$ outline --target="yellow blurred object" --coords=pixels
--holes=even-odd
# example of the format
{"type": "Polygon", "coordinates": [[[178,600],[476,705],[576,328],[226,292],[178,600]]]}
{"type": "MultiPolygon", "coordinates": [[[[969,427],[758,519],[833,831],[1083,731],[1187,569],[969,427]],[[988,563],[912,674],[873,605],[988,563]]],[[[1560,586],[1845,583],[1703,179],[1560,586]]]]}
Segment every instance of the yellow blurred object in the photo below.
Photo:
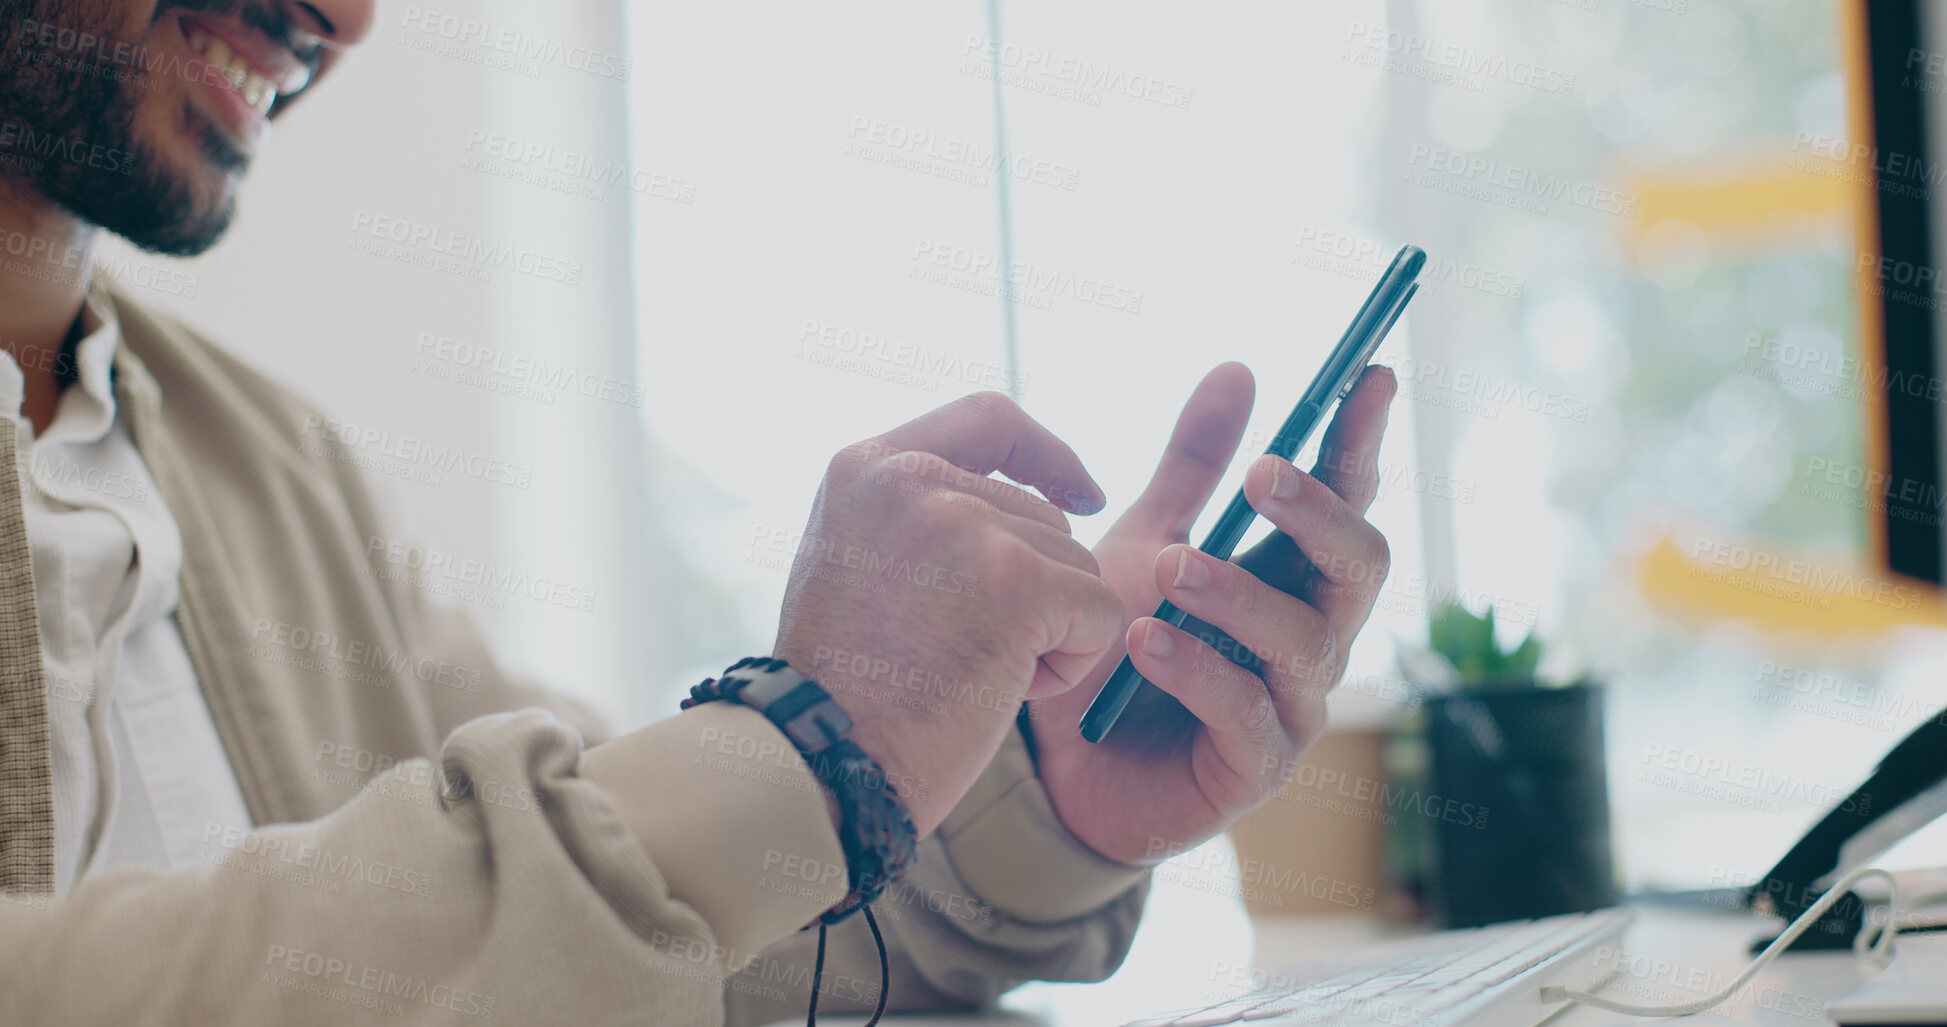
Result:
{"type": "Polygon", "coordinates": [[[1665,535],[1639,561],[1636,574],[1643,594],[1660,607],[1690,616],[1747,622],[1768,631],[1805,633],[1832,638],[1883,633],[1906,627],[1947,627],[1947,596],[1926,582],[1891,574],[1878,565],[1864,565],[1845,555],[1793,552],[1768,541],[1694,538],[1686,543],[1665,535]]]}
{"type": "Polygon", "coordinates": [[[1768,249],[1783,241],[1815,238],[1830,231],[1832,223],[1848,224],[1856,214],[1862,189],[1870,189],[1870,171],[1804,148],[1769,152],[1713,174],[1645,173],[1624,183],[1625,192],[1640,198],[1639,216],[1629,222],[1638,236],[1650,227],[1671,219],[1687,222],[1701,231],[1718,251],[1768,249]]]}
{"type": "MultiPolygon", "coordinates": [[[[1865,562],[1855,554],[1796,552],[1769,540],[1713,538],[1701,533],[1667,533],[1637,562],[1636,575],[1642,592],[1653,604],[1680,615],[1719,621],[1741,621],[1770,633],[1804,638],[1855,639],[1912,627],[1947,627],[1947,595],[1930,583],[1890,573],[1885,567],[1886,535],[1883,510],[1867,505],[1865,562]]],[[[1863,1],[1840,3],[1840,47],[1846,75],[1849,123],[1860,128],[1855,138],[1829,139],[1804,133],[1711,169],[1642,173],[1625,185],[1640,198],[1639,217],[1630,223],[1637,242],[1651,226],[1672,218],[1695,225],[1721,253],[1821,231],[1835,221],[1849,228],[1857,254],[1878,254],[1879,157],[1872,131],[1870,64],[1863,1]]],[[[1885,343],[1880,304],[1856,298],[1876,296],[1876,267],[1863,260],[1855,262],[1854,306],[1863,381],[1884,382],[1885,343]]],[[[1891,462],[1882,402],[1861,402],[1864,459],[1870,482],[1884,483],[1891,462]]]]}

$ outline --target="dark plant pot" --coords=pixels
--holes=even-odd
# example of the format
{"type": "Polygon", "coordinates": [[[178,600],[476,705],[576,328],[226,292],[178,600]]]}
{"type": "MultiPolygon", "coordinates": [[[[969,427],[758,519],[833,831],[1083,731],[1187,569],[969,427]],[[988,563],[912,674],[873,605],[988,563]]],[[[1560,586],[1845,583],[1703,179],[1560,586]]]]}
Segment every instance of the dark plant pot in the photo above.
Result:
{"type": "Polygon", "coordinates": [[[1539,688],[1527,683],[1508,683],[1430,699],[1425,705],[1430,764],[1430,794],[1420,798],[1418,812],[1432,819],[1429,893],[1432,914],[1448,927],[1466,927],[1596,909],[1615,903],[1604,746],[1602,689],[1588,682],[1563,688],[1539,688]]]}

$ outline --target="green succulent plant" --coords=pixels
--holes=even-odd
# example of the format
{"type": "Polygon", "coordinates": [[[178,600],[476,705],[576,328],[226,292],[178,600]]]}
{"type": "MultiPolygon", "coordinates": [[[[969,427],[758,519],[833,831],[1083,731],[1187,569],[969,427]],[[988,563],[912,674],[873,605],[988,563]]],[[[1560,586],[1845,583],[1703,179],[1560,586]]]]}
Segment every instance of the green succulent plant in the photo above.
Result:
{"type": "Polygon", "coordinates": [[[1436,606],[1429,619],[1429,644],[1431,649],[1447,659],[1457,671],[1463,686],[1532,681],[1541,655],[1541,643],[1534,629],[1513,649],[1504,651],[1496,640],[1494,610],[1491,603],[1482,615],[1475,615],[1459,603],[1450,601],[1436,606]]]}

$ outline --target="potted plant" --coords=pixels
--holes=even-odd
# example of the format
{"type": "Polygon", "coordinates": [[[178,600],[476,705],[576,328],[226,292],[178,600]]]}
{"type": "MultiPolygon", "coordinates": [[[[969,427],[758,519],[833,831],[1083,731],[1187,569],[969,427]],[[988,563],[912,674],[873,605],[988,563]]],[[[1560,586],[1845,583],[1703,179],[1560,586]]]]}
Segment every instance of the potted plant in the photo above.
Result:
{"type": "Polygon", "coordinates": [[[1423,794],[1402,796],[1421,829],[1425,851],[1423,893],[1432,914],[1447,927],[1463,927],[1601,908],[1615,903],[1600,687],[1587,681],[1552,686],[1536,676],[1542,645],[1532,629],[1517,646],[1504,650],[1497,641],[1493,607],[1478,616],[1452,602],[1437,606],[1430,615],[1428,648],[1400,647],[1404,675],[1429,695],[1422,707],[1424,754],[1423,794]]]}

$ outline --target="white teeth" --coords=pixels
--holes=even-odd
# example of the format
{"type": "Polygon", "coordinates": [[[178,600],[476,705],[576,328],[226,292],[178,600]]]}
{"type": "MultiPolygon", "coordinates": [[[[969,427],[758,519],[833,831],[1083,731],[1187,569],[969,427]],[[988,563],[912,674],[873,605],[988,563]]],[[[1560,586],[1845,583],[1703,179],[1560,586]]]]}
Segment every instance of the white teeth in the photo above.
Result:
{"type": "Polygon", "coordinates": [[[267,115],[277,96],[277,92],[273,84],[266,78],[253,70],[246,72],[240,91],[248,103],[261,115],[267,115]]]}
{"type": "Polygon", "coordinates": [[[188,41],[205,59],[209,66],[229,82],[253,109],[261,115],[267,115],[278,95],[276,88],[270,79],[257,72],[241,54],[235,53],[225,41],[194,29],[187,37],[188,41]]]}

